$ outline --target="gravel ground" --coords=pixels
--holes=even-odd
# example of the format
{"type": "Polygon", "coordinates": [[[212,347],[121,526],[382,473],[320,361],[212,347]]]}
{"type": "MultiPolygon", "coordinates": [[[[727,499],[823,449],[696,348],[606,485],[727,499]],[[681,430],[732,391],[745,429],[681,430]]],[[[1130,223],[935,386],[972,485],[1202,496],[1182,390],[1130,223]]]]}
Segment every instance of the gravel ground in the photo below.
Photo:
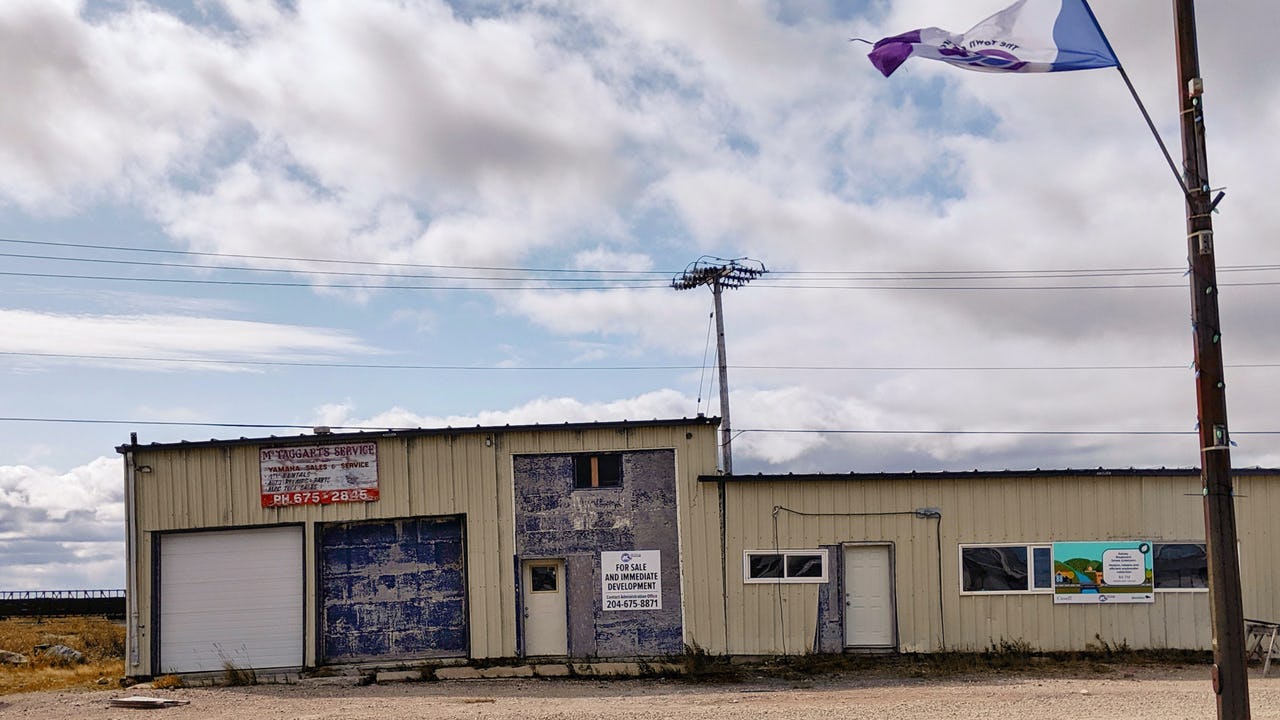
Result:
{"type": "MultiPolygon", "coordinates": [[[[287,718],[292,719],[450,719],[571,720],[603,718],[687,718],[699,720],[871,718],[886,719],[981,718],[1090,719],[1163,720],[1214,718],[1216,710],[1206,668],[1132,667],[1113,666],[1104,673],[1046,676],[992,675],[938,679],[868,679],[850,675],[824,676],[796,681],[761,678],[730,684],[693,683],[676,680],[493,680],[424,682],[358,686],[352,679],[308,679],[295,684],[221,688],[193,688],[163,691],[131,689],[90,692],[45,692],[0,697],[0,718],[87,719],[163,718],[167,720],[287,718]],[[109,707],[110,699],[134,695],[186,700],[190,704],[162,709],[138,710],[109,707]]],[[[1280,718],[1280,675],[1265,679],[1251,669],[1250,693],[1253,719],[1280,718]]]]}

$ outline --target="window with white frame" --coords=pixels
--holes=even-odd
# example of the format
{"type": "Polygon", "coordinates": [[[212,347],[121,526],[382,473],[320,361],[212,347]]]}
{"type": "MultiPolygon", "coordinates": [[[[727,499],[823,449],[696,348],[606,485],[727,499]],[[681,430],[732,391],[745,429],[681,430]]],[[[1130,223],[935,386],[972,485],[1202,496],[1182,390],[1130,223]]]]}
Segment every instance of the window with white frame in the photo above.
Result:
{"type": "Polygon", "coordinates": [[[960,545],[961,583],[962,593],[1053,593],[1053,579],[1052,546],[1047,544],[993,544],[989,545],[960,545]]]}
{"type": "Polygon", "coordinates": [[[826,549],[807,550],[748,551],[744,552],[744,583],[822,583],[828,581],[828,554],[826,549]]]}

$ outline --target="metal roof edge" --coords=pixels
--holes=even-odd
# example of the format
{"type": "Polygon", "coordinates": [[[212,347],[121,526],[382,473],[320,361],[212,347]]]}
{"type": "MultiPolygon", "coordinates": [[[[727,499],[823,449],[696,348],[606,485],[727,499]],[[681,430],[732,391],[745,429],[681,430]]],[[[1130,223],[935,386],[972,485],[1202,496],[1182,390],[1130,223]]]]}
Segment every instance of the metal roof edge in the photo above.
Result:
{"type": "Polygon", "coordinates": [[[384,430],[365,430],[345,432],[307,433],[295,435],[273,435],[262,437],[243,437],[231,439],[213,439],[198,441],[157,442],[119,445],[114,449],[121,454],[141,450],[181,449],[249,445],[275,445],[318,444],[395,437],[414,437],[492,433],[527,432],[574,432],[592,430],[619,430],[656,427],[718,426],[722,420],[718,417],[700,416],[692,418],[604,421],[551,424],[535,424],[430,428],[391,428],[384,430]]]}
{"type": "MultiPolygon", "coordinates": [[[[800,482],[866,480],[956,480],[986,478],[1082,477],[1120,477],[1171,476],[1176,477],[1199,476],[1202,471],[1198,468],[1125,468],[1004,470],[872,472],[826,473],[801,473],[738,475],[701,475],[698,482],[800,482]]],[[[1232,475],[1280,475],[1280,469],[1272,468],[1250,467],[1232,469],[1232,475]]]]}

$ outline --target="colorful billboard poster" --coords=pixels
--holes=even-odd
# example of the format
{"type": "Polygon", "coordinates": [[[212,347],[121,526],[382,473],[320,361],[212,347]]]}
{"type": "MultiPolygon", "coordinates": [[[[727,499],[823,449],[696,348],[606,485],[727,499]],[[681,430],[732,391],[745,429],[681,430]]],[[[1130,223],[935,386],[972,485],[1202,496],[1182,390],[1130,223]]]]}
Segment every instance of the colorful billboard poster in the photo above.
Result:
{"type": "Polygon", "coordinates": [[[1152,565],[1153,551],[1152,544],[1147,541],[1105,541],[1101,542],[1059,542],[1053,544],[1054,574],[1054,602],[1072,604],[1131,603],[1154,603],[1154,590],[1152,565]]]}
{"type": "Polygon", "coordinates": [[[308,504],[325,504],[341,502],[371,502],[379,499],[376,444],[371,441],[341,444],[266,448],[260,449],[261,501],[263,507],[274,507],[308,504]]]}

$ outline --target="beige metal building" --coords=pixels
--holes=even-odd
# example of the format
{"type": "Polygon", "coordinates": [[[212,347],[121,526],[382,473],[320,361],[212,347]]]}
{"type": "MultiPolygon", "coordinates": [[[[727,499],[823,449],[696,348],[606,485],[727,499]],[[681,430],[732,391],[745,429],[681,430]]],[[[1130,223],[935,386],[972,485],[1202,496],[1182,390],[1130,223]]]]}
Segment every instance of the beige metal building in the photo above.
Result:
{"type": "MultiPolygon", "coordinates": [[[[325,434],[184,443],[124,445],[129,597],[127,674],[134,676],[221,670],[228,664],[259,669],[449,659],[590,659],[662,657],[695,645],[714,653],[753,655],[814,652],[983,650],[1010,641],[1045,650],[1071,650],[1099,644],[1202,649],[1210,646],[1199,473],[1182,470],[718,476],[716,419],[678,420],[325,434]]],[[[1246,616],[1280,619],[1275,573],[1268,566],[1280,546],[1264,509],[1280,501],[1280,472],[1250,470],[1236,472],[1246,616]]]]}
{"type": "Polygon", "coordinates": [[[127,517],[128,674],[134,676],[222,670],[224,666],[279,668],[431,658],[501,658],[521,656],[635,657],[681,652],[684,639],[680,537],[696,535],[700,510],[697,477],[715,472],[715,419],[401,431],[124,446],[127,517]],[[606,587],[600,568],[602,551],[629,576],[606,587]],[[693,510],[677,525],[677,503],[693,510]],[[619,555],[645,551],[628,563],[619,555]]]}
{"type": "MultiPolygon", "coordinates": [[[[725,611],[728,640],[711,648],[736,655],[885,649],[905,652],[980,651],[1012,642],[1043,650],[1083,650],[1090,647],[1210,649],[1210,627],[1204,545],[1204,515],[1198,470],[1094,470],[1078,471],[991,472],[703,477],[704,485],[725,487],[728,581],[725,611]],[[1133,587],[1084,589],[1067,581],[1073,571],[1060,565],[1082,550],[1120,553],[1131,560],[1146,545],[1147,573],[1134,573],[1133,587]],[[755,557],[756,570],[778,575],[771,562],[795,562],[804,576],[751,580],[755,557]],[[812,567],[798,566],[809,557],[812,567]]],[[[1280,581],[1272,561],[1280,551],[1280,535],[1269,511],[1280,503],[1280,472],[1235,470],[1244,609],[1247,618],[1280,619],[1280,581]]]]}

